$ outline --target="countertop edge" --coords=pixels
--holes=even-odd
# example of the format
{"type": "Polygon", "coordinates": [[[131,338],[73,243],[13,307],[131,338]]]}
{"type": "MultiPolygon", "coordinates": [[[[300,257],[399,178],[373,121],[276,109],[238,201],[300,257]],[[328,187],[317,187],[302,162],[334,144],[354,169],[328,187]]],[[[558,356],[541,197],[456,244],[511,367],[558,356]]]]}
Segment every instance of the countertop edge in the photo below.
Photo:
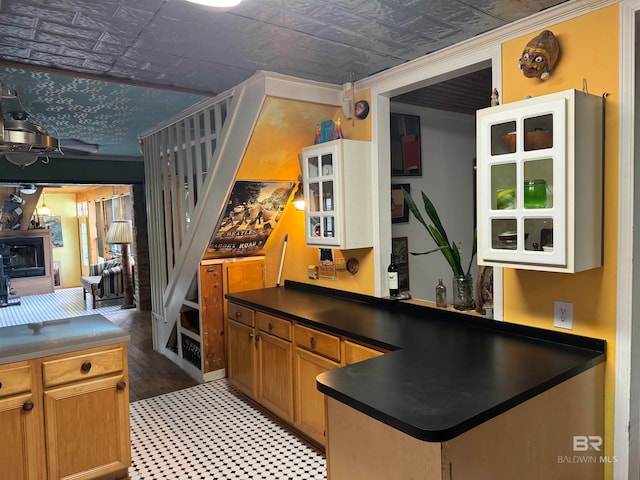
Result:
{"type": "Polygon", "coordinates": [[[370,417],[405,433],[418,440],[430,442],[443,442],[451,440],[479,425],[494,418],[575,376],[588,370],[605,361],[605,355],[601,354],[587,362],[529,390],[489,409],[459,424],[446,429],[438,430],[426,430],[407,423],[376,409],[324,384],[320,378],[322,374],[317,377],[316,384],[318,390],[324,394],[370,417]]]}
{"type": "Polygon", "coordinates": [[[36,349],[12,356],[0,358],[0,365],[8,364],[23,361],[33,360],[33,359],[69,353],[76,351],[96,348],[115,344],[126,343],[130,342],[130,335],[120,335],[87,341],[82,341],[75,343],[67,343],[63,345],[42,349],[36,349]]]}
{"type": "Polygon", "coordinates": [[[90,314],[85,316],[4,327],[2,332],[4,336],[0,353],[0,365],[46,357],[117,344],[129,343],[131,338],[130,334],[100,314],[90,314]]]}

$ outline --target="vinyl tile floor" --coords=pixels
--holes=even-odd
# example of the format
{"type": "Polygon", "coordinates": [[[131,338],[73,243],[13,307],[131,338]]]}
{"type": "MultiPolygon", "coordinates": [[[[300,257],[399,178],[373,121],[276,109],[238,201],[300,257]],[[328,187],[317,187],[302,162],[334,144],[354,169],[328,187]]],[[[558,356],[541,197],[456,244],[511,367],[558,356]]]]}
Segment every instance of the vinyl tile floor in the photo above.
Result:
{"type": "Polygon", "coordinates": [[[105,300],[98,303],[97,308],[93,310],[91,295],[87,294],[87,298],[83,299],[82,287],[73,287],[57,289],[51,293],[26,296],[8,296],[9,303],[21,302],[19,305],[13,305],[0,308],[0,327],[19,325],[35,322],[42,322],[64,318],[68,318],[97,313],[102,314],[107,314],[121,311],[122,299],[105,300]]]}
{"type": "Polygon", "coordinates": [[[324,455],[304,442],[244,399],[225,379],[222,379],[131,403],[132,466],[129,471],[130,480],[154,479],[205,480],[251,480],[302,479],[324,480],[326,476],[326,467],[324,455]]]}

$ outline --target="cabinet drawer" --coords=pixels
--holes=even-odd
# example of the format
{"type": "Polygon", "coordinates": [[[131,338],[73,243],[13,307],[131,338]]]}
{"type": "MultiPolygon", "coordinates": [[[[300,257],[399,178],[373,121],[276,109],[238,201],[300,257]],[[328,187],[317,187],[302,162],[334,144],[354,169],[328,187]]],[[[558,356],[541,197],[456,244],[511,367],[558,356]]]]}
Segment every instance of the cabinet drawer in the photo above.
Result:
{"type": "Polygon", "coordinates": [[[349,365],[372,358],[383,355],[385,353],[364,345],[358,344],[349,340],[345,340],[343,343],[344,349],[344,361],[345,365],[349,365]]]}
{"type": "Polygon", "coordinates": [[[109,374],[120,372],[124,369],[123,348],[109,349],[111,350],[96,351],[65,358],[47,361],[43,362],[43,383],[45,387],[49,387],[62,384],[96,377],[109,374]]]}
{"type": "Polygon", "coordinates": [[[291,340],[291,321],[269,315],[261,312],[256,312],[256,320],[259,331],[260,330],[286,340],[291,340]]]}
{"type": "Polygon", "coordinates": [[[297,345],[301,347],[312,351],[336,361],[340,361],[340,337],[296,324],[295,327],[295,340],[297,345]]]}
{"type": "Polygon", "coordinates": [[[228,318],[239,322],[251,327],[255,326],[255,314],[254,310],[241,306],[232,303],[228,303],[228,318]]]}
{"type": "Polygon", "coordinates": [[[20,366],[12,365],[10,366],[4,366],[0,367],[0,398],[6,397],[11,395],[30,391],[32,387],[31,384],[31,365],[22,365],[20,366]]]}

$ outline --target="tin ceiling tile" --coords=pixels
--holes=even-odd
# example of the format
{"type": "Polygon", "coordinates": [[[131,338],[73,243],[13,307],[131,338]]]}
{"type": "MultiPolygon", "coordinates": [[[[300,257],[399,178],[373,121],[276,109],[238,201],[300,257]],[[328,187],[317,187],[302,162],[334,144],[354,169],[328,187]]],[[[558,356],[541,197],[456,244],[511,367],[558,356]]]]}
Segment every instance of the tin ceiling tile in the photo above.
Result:
{"type": "MultiPolygon", "coordinates": [[[[180,0],[0,0],[0,61],[65,70],[81,75],[103,75],[112,81],[120,79],[152,84],[162,87],[213,93],[224,91],[247,79],[257,70],[267,70],[336,84],[360,79],[435,51],[562,2],[557,0],[247,0],[236,7],[223,12],[180,0]]],[[[22,75],[23,84],[15,87],[26,92],[38,84],[59,81],[56,77],[33,77],[22,75]]],[[[72,115],[83,100],[76,96],[73,103],[54,106],[72,115]]],[[[435,91],[430,97],[426,91],[419,101],[427,103],[444,94],[435,91]]],[[[135,104],[133,93],[122,93],[122,103],[135,104]]],[[[491,89],[486,74],[481,81],[472,77],[485,89],[491,89]]],[[[476,104],[485,103],[488,96],[484,91],[476,104]]],[[[144,118],[133,129],[144,130],[144,118]]],[[[0,82],[5,82],[6,71],[0,70],[0,82]]],[[[96,111],[95,101],[88,98],[87,103],[96,111]]],[[[173,92],[180,104],[180,92],[173,92]]],[[[47,96],[54,104],[56,96],[47,96]]]]}

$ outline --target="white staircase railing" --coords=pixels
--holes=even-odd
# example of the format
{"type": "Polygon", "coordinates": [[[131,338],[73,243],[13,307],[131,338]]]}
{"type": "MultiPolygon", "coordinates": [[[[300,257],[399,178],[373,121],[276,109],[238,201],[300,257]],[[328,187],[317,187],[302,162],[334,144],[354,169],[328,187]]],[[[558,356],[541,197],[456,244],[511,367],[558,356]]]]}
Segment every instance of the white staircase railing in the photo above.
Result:
{"type": "Polygon", "coordinates": [[[341,88],[337,86],[302,80],[266,72],[259,72],[249,79],[228,92],[195,105],[175,118],[167,121],[140,135],[144,154],[147,191],[147,207],[150,257],[152,313],[154,320],[154,348],[162,353],[166,352],[166,344],[177,321],[181,308],[185,303],[196,278],[199,264],[224,212],[226,202],[255,125],[267,95],[329,105],[340,105],[341,88]]]}
{"type": "Polygon", "coordinates": [[[225,202],[232,185],[265,96],[264,77],[253,81],[249,80],[230,91],[195,106],[180,117],[164,124],[155,131],[141,137],[145,160],[145,175],[147,186],[147,205],[150,257],[152,313],[155,320],[154,349],[162,351],[178,318],[179,312],[197,273],[198,266],[225,206],[225,202]]]}

